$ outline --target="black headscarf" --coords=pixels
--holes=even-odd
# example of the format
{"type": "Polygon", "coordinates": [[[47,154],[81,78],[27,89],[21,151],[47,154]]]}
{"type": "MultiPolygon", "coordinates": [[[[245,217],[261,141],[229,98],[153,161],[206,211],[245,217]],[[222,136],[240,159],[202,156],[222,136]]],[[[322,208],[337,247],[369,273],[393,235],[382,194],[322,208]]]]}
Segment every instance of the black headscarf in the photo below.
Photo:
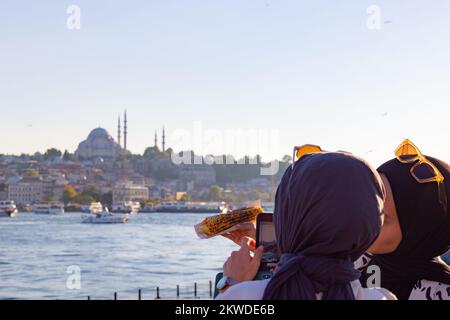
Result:
{"type": "Polygon", "coordinates": [[[353,268],[353,262],[369,247],[379,234],[381,223],[380,218],[384,202],[384,190],[379,175],[364,161],[349,154],[341,153],[318,153],[303,156],[294,166],[287,169],[277,190],[275,202],[274,221],[278,245],[282,255],[276,272],[266,288],[263,299],[316,299],[316,293],[323,292],[323,299],[355,299],[349,282],[359,278],[360,274],[353,268]]]}
{"type": "MultiPolygon", "coordinates": [[[[377,265],[381,272],[381,286],[390,290],[400,299],[407,300],[416,282],[423,279],[445,283],[450,285],[450,270],[449,266],[439,261],[437,257],[446,252],[450,247],[450,208],[444,209],[439,200],[437,183],[419,183],[410,175],[411,164],[403,164],[394,158],[383,165],[377,170],[386,176],[390,183],[403,238],[396,250],[390,254],[374,255],[369,265],[377,265]]],[[[450,169],[449,165],[439,160],[426,156],[439,169],[444,176],[444,180],[447,196],[450,201],[450,169]]],[[[368,274],[364,272],[361,281],[365,286],[368,274]]]]}

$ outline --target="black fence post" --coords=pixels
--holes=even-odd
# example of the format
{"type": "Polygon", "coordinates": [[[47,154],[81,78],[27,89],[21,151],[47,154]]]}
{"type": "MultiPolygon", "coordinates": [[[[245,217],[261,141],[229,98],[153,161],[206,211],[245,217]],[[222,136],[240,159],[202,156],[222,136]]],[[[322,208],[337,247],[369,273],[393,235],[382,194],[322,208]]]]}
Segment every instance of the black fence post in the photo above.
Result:
{"type": "Polygon", "coordinates": [[[140,288],[138,291],[138,300],[142,300],[142,292],[140,288]]]}
{"type": "Polygon", "coordinates": [[[197,284],[195,281],[194,286],[194,297],[197,297],[197,284]]]}
{"type": "Polygon", "coordinates": [[[91,300],[91,297],[89,296],[87,296],[87,300],[91,300]]]}
{"type": "Polygon", "coordinates": [[[181,297],[180,296],[180,288],[178,284],[177,286],[177,298],[181,297]]]}
{"type": "Polygon", "coordinates": [[[117,300],[117,292],[114,292],[114,300],[117,300]]]}
{"type": "Polygon", "coordinates": [[[213,296],[212,286],[212,282],[210,279],[209,284],[209,295],[211,299],[213,296]]]}
{"type": "Polygon", "coordinates": [[[156,290],[156,299],[160,299],[159,287],[157,287],[156,290]]]}

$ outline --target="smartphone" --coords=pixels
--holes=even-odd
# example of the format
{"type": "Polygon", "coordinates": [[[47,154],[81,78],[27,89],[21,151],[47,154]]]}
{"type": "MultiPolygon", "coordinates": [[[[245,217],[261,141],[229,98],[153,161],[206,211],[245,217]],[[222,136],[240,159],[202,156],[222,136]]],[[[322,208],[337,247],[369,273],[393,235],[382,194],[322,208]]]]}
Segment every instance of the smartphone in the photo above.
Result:
{"type": "Polygon", "coordinates": [[[263,214],[259,214],[257,218],[256,229],[256,247],[263,245],[264,247],[264,252],[262,258],[260,267],[256,276],[254,280],[270,279],[272,276],[280,256],[276,240],[275,229],[273,222],[273,213],[265,213],[263,214]]]}

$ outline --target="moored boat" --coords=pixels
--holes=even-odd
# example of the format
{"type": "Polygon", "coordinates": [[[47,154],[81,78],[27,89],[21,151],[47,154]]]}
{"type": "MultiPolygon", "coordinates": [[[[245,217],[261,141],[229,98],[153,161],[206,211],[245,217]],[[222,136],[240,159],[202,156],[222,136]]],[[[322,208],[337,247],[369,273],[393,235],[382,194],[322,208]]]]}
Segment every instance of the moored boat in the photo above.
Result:
{"type": "Polygon", "coordinates": [[[101,224],[125,223],[128,221],[128,214],[122,215],[113,214],[107,211],[102,211],[104,212],[94,214],[84,215],[82,217],[82,223],[101,224]]]}
{"type": "Polygon", "coordinates": [[[141,207],[140,203],[139,202],[127,201],[123,201],[125,202],[120,202],[114,203],[112,206],[112,210],[110,210],[114,213],[122,213],[129,214],[133,215],[138,213],[140,211],[141,207]]]}
{"type": "Polygon", "coordinates": [[[98,202],[93,202],[89,205],[86,205],[81,207],[81,211],[84,213],[91,213],[93,214],[100,213],[104,210],[103,209],[102,203],[98,202]]]}
{"type": "Polygon", "coordinates": [[[0,216],[7,217],[15,217],[18,211],[14,201],[8,201],[0,201],[0,216]]]}
{"type": "Polygon", "coordinates": [[[64,206],[63,204],[55,203],[50,203],[52,204],[46,203],[42,203],[40,204],[35,204],[33,207],[33,213],[38,214],[59,215],[64,214],[64,206]]]}

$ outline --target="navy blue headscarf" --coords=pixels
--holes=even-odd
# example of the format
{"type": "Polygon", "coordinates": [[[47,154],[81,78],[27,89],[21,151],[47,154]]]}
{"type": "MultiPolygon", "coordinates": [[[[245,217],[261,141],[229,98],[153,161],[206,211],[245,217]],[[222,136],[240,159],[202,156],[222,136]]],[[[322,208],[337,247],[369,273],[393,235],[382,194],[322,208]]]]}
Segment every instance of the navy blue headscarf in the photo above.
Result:
{"type": "Polygon", "coordinates": [[[361,159],[346,153],[318,153],[304,156],[291,167],[287,169],[277,190],[275,202],[274,221],[278,245],[282,255],[276,272],[266,288],[263,299],[268,300],[282,299],[287,300],[316,299],[316,293],[323,293],[322,299],[355,299],[349,282],[359,279],[360,273],[354,269],[353,263],[375,240],[380,232],[382,211],[385,197],[383,184],[377,172],[361,159]]]}

